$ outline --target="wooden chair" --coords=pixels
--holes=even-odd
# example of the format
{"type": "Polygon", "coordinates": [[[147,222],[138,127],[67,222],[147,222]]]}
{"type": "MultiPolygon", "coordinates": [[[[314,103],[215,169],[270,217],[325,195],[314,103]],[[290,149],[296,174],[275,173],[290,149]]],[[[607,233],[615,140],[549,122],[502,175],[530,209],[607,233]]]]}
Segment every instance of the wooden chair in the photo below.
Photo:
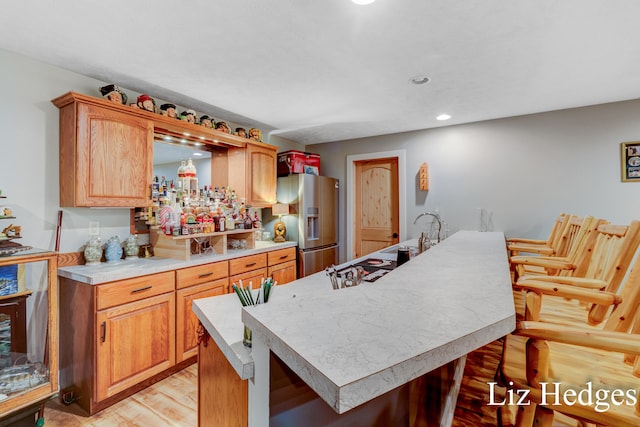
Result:
{"type": "Polygon", "coordinates": [[[505,338],[499,376],[503,384],[512,390],[526,390],[533,405],[517,407],[516,426],[552,426],[555,411],[583,421],[614,426],[640,426],[640,259],[629,269],[640,245],[640,222],[634,221],[627,228],[622,238],[620,226],[601,226],[599,230],[598,254],[594,257],[590,274],[601,278],[574,278],[556,277],[556,283],[546,278],[528,286],[529,292],[543,294],[545,304],[551,305],[550,316],[531,310],[538,321],[518,322],[516,331],[505,338]],[[619,405],[610,404],[607,411],[601,411],[606,402],[588,406],[572,400],[551,401],[543,395],[543,387],[555,387],[556,382],[562,393],[594,393],[598,390],[608,390],[619,389],[625,391],[625,402],[619,405]],[[578,299],[589,304],[589,312],[567,305],[567,298],[578,299]],[[602,313],[610,314],[598,327],[602,313]]]}
{"type": "Polygon", "coordinates": [[[629,226],[602,224],[597,228],[591,254],[584,273],[579,276],[526,276],[518,280],[514,285],[514,300],[519,301],[517,292],[523,292],[525,308],[517,310],[524,315],[524,320],[539,321],[544,299],[554,304],[547,308],[548,318],[567,319],[569,311],[579,311],[581,324],[588,323],[595,326],[601,323],[612,305],[618,303],[618,292],[634,256],[640,245],[640,221],[635,220],[629,226]],[[591,303],[588,318],[581,316],[586,313],[584,303],[591,303]],[[577,304],[581,307],[578,310],[571,307],[577,304]],[[600,290],[595,294],[593,290],[600,290]]]}
{"type": "Polygon", "coordinates": [[[556,219],[548,237],[546,240],[513,237],[507,239],[507,245],[510,256],[516,256],[525,253],[533,253],[543,255],[565,256],[567,252],[562,250],[567,246],[562,244],[565,240],[563,239],[564,231],[567,227],[570,221],[565,220],[570,216],[564,213],[560,213],[556,219]]]}
{"type": "MultiPolygon", "coordinates": [[[[517,406],[516,426],[553,426],[554,410],[583,421],[618,427],[640,427],[640,406],[636,398],[640,393],[640,378],[634,375],[631,367],[626,364],[622,354],[630,354],[635,362],[640,354],[640,337],[637,333],[615,332],[604,330],[596,331],[585,328],[538,322],[519,322],[517,335],[510,335],[505,341],[501,366],[502,381],[509,389],[522,395],[526,389],[528,406],[517,406]],[[607,399],[611,398],[612,390],[621,390],[624,399],[620,405],[612,405],[610,400],[590,406],[571,398],[565,400],[562,396],[576,396],[585,394],[597,397],[603,391],[607,392],[607,399]],[[556,386],[560,391],[558,400],[548,394],[556,386]],[[543,401],[543,386],[546,395],[543,401]],[[610,407],[599,406],[609,403],[610,407]]],[[[635,328],[640,331],[639,322],[636,316],[635,328]]],[[[583,402],[588,403],[586,397],[583,402]]]]}
{"type": "Polygon", "coordinates": [[[549,256],[545,255],[535,256],[510,256],[511,267],[514,274],[514,282],[520,278],[529,275],[542,275],[581,276],[585,273],[595,241],[595,232],[598,226],[608,221],[590,216],[583,218],[571,215],[567,219],[568,223],[562,237],[563,243],[566,247],[566,256],[549,256]]]}

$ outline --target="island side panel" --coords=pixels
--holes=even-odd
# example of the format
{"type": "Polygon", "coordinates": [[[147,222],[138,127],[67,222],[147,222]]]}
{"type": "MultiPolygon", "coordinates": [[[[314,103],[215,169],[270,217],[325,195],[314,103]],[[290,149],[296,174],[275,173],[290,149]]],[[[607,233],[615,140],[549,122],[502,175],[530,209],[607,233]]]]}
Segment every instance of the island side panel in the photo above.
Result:
{"type": "Polygon", "coordinates": [[[198,362],[198,427],[217,427],[222,426],[235,427],[246,427],[248,423],[248,388],[247,379],[242,381],[212,338],[208,337],[207,341],[203,340],[199,343],[198,362]]]}

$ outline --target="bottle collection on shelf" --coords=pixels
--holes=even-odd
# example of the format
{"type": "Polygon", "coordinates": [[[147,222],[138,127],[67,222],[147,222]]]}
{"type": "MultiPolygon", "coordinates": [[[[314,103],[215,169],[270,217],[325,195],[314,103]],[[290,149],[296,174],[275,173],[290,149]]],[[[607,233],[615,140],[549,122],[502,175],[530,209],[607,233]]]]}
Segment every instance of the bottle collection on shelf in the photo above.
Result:
{"type": "Polygon", "coordinates": [[[154,208],[150,208],[149,217],[152,223],[158,226],[165,235],[172,236],[188,235],[204,233],[222,232],[237,229],[261,229],[261,222],[256,211],[251,216],[249,206],[245,205],[244,199],[239,200],[234,190],[227,187],[219,187],[205,186],[199,189],[195,166],[189,158],[188,162],[182,161],[178,171],[178,178],[175,182],[171,180],[160,179],[156,176],[152,185],[152,197],[154,208]],[[153,211],[156,219],[151,219],[153,211]]]}

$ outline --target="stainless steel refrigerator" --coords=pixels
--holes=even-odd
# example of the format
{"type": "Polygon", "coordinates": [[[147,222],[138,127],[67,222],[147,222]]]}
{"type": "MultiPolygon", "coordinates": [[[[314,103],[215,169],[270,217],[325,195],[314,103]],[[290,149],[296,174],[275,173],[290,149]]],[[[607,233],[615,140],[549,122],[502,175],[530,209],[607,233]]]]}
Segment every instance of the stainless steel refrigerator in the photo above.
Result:
{"type": "Polygon", "coordinates": [[[332,264],[338,264],[339,255],[338,242],[338,220],[339,180],[334,178],[309,174],[295,174],[278,178],[277,187],[277,200],[281,203],[290,203],[290,215],[282,218],[287,228],[287,240],[298,242],[298,267],[299,277],[304,277],[319,271],[332,264]]]}

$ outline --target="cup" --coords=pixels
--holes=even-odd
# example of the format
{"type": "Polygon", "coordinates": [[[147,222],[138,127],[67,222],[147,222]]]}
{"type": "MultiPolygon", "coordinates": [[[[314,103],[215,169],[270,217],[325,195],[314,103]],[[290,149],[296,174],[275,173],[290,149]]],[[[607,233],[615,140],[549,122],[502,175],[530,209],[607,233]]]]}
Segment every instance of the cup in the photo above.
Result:
{"type": "Polygon", "coordinates": [[[398,248],[397,253],[397,265],[399,266],[405,263],[410,260],[410,251],[408,247],[402,246],[398,248]]]}

